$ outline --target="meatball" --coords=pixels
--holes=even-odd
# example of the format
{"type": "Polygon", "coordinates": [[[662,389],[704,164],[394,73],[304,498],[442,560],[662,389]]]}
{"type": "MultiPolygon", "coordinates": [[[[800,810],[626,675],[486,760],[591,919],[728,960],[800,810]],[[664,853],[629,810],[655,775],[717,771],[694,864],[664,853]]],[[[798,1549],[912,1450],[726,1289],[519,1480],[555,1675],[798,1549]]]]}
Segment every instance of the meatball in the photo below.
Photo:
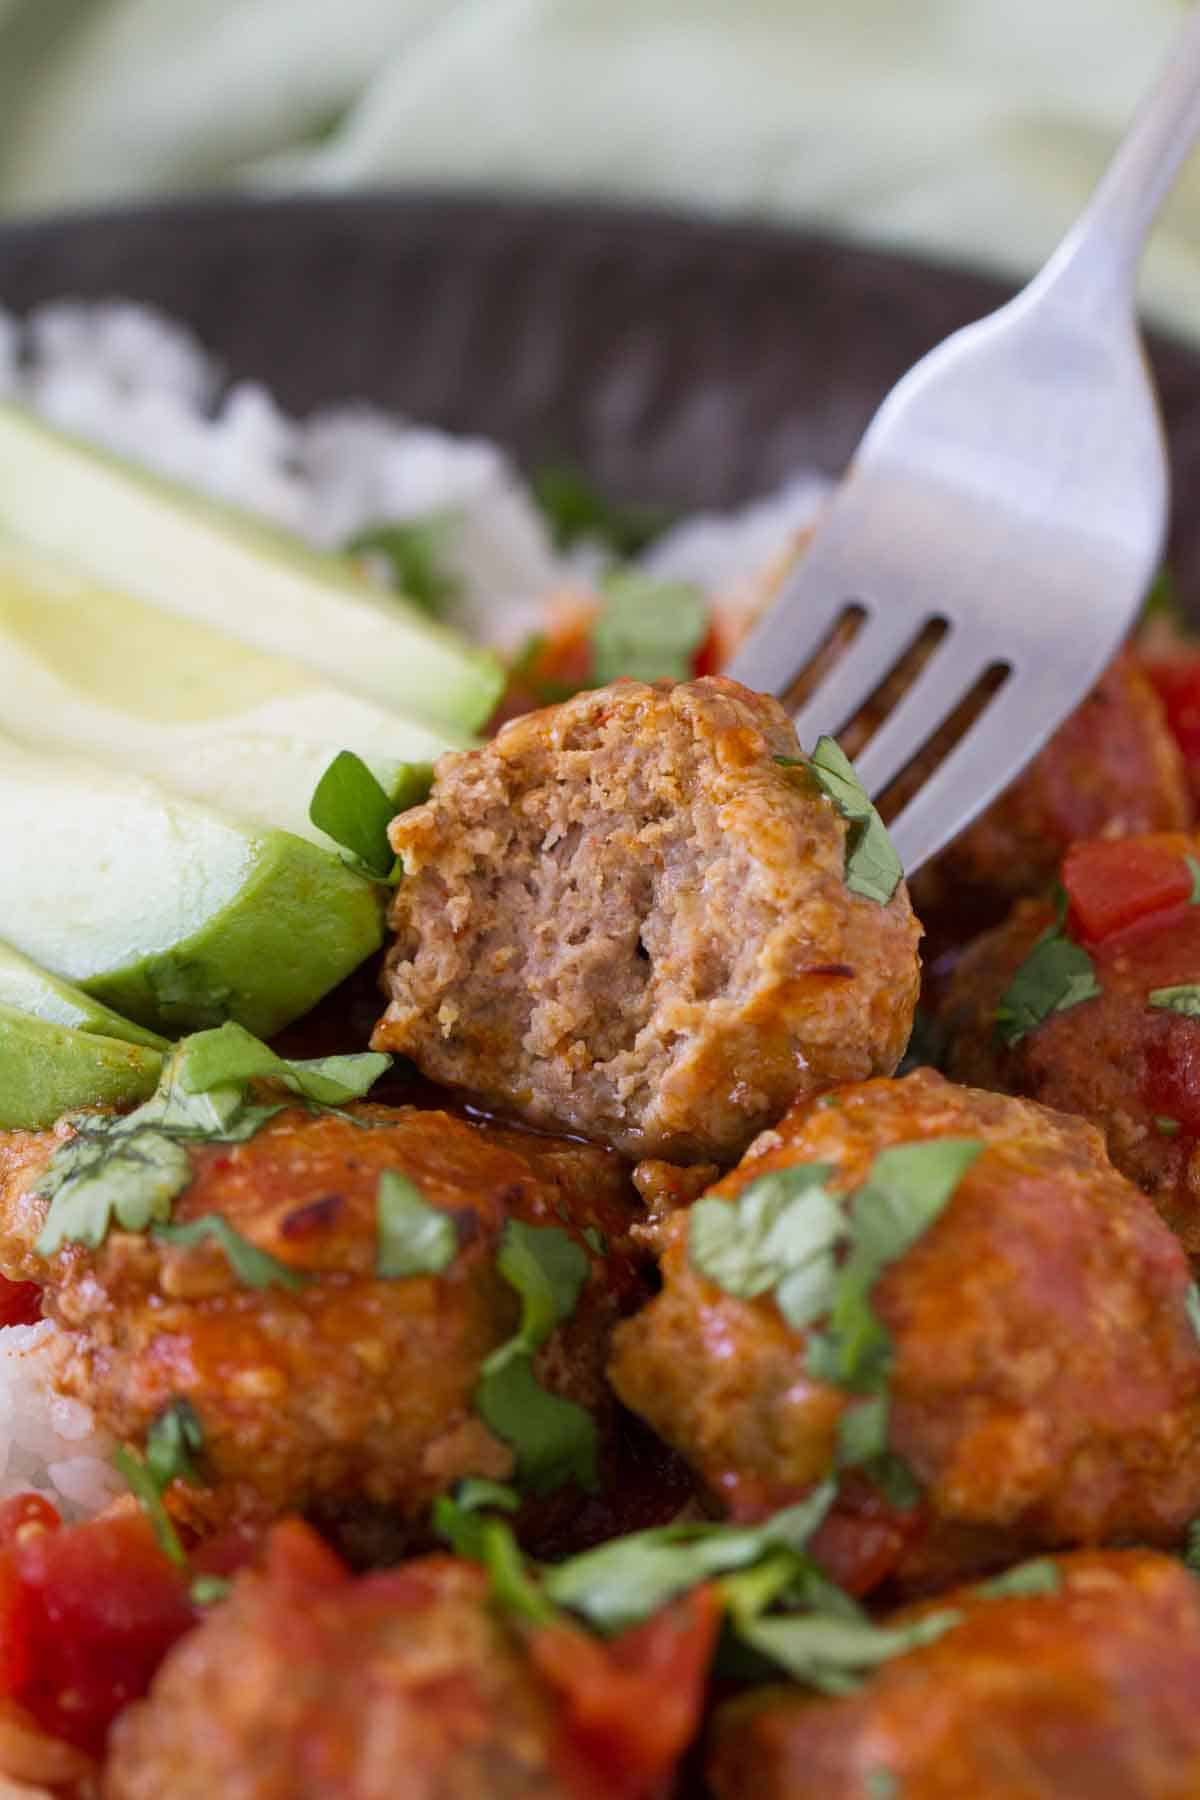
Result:
{"type": "Polygon", "coordinates": [[[929,1610],[954,1609],[962,1622],[931,1643],[892,1658],[858,1692],[826,1699],[790,1686],[762,1689],[721,1707],[714,1720],[709,1776],[717,1800],[872,1800],[889,1795],[909,1800],[1189,1800],[1200,1791],[1200,1717],[1194,1699],[1200,1679],[1200,1583],[1176,1562],[1148,1551],[1079,1552],[1056,1559],[1057,1585],[1049,1591],[993,1597],[966,1589],[888,1621],[900,1627],[929,1610]]]}
{"type": "Polygon", "coordinates": [[[1104,1133],[1113,1164],[1144,1190],[1193,1255],[1200,1255],[1200,1019],[1152,1003],[1151,996],[1194,984],[1200,971],[1200,909],[1187,898],[1194,881],[1184,857],[1200,853],[1200,839],[1174,834],[1075,846],[1062,865],[1066,896],[1084,903],[1083,917],[1074,902],[1056,936],[1086,951],[1097,991],[1062,1010],[1049,1010],[1013,1042],[1014,1030],[1002,1032],[998,1017],[1015,977],[1044,935],[1057,929],[1050,903],[1023,902],[1004,924],[977,940],[962,957],[942,1005],[949,1071],[958,1078],[1030,1098],[1088,1119],[1104,1133]]]}
{"type": "MultiPolygon", "coordinates": [[[[1160,700],[1133,655],[1125,654],[1110,666],[1097,685],[1017,780],[974,822],[912,880],[913,902],[930,936],[933,956],[999,921],[1016,898],[1042,893],[1052,884],[1062,852],[1077,838],[1180,829],[1190,824],[1194,815],[1180,751],[1168,726],[1160,700]]],[[[892,816],[921,785],[969,719],[967,707],[910,767],[888,795],[885,810],[892,816]]],[[[842,738],[848,754],[855,755],[899,695],[886,689],[842,738]]]]}
{"type": "Polygon", "coordinates": [[[375,1034],[374,1045],[408,1054],[429,1075],[537,1124],[600,1139],[629,1154],[730,1162],[797,1094],[894,1068],[908,1038],[918,985],[917,927],[902,882],[886,905],[850,890],[845,879],[848,824],[801,764],[795,735],[779,704],[722,678],[672,685],[623,682],[511,722],[486,748],[441,759],[431,800],[392,821],[391,840],[406,869],[391,910],[396,939],[384,977],[390,1002],[375,1034]]]}
{"type": "Polygon", "coordinates": [[[130,1708],[114,1726],[103,1791],[106,1800],[329,1800],[631,1800],[654,1800],[695,1727],[716,1623],[716,1607],[700,1595],[674,1608],[622,1655],[609,1653],[568,1626],[539,1630],[508,1624],[490,1601],[483,1569],[445,1556],[425,1557],[398,1570],[353,1580],[303,1526],[290,1521],[274,1531],[265,1571],[241,1574],[230,1598],[168,1656],[147,1700],[130,1708]]]}
{"type": "MultiPolygon", "coordinates": [[[[1143,1196],[1111,1168],[1092,1127],[1028,1103],[954,1086],[930,1070],[841,1089],[792,1110],[711,1193],[731,1201],[760,1177],[808,1164],[827,1165],[829,1186],[854,1190],[886,1147],[951,1138],[984,1145],[929,1228],[884,1268],[869,1293],[889,1337],[885,1450],[915,1477],[920,1503],[887,1505],[856,1467],[841,1467],[841,1499],[815,1546],[827,1568],[860,1591],[890,1574],[911,1590],[1005,1561],[1027,1548],[1100,1543],[1132,1537],[1171,1545],[1200,1507],[1200,1344],[1189,1318],[1189,1274],[1186,1257],[1143,1196]]],[[[663,1226],[662,1292],[615,1332],[610,1375],[619,1396],[676,1447],[736,1517],[758,1517],[790,1502],[848,1461],[841,1433],[853,1395],[810,1371],[811,1331],[793,1328],[770,1291],[742,1299],[703,1275],[692,1260],[690,1210],[663,1226]]],[[[885,1204],[866,1186],[854,1206],[885,1204]]]]}
{"type": "Polygon", "coordinates": [[[546,1386],[590,1409],[605,1406],[604,1359],[614,1312],[637,1292],[637,1266],[618,1247],[634,1213],[617,1160],[597,1149],[479,1127],[445,1113],[367,1104],[320,1116],[289,1106],[245,1142],[192,1145],[193,1179],[174,1205],[175,1225],[214,1215],[303,1281],[299,1287],[246,1285],[214,1239],[184,1244],[113,1228],[97,1250],[72,1243],[45,1262],[32,1249],[47,1207],[32,1190],[59,1133],[10,1138],[0,1165],[0,1268],[44,1281],[44,1310],[65,1330],[58,1385],[92,1405],[100,1422],[121,1439],[141,1443],[153,1421],[176,1400],[190,1401],[203,1428],[206,1487],[172,1486],[172,1508],[196,1524],[323,1504],[371,1502],[416,1518],[438,1492],[468,1473],[505,1478],[513,1471],[513,1451],[487,1428],[472,1403],[484,1359],[517,1329],[519,1297],[497,1269],[497,1250],[507,1221],[565,1228],[586,1253],[591,1271],[572,1316],[544,1343],[535,1366],[546,1386]],[[387,1171],[398,1171],[455,1226],[456,1254],[442,1273],[386,1278],[377,1275],[379,1182],[387,1171]]]}

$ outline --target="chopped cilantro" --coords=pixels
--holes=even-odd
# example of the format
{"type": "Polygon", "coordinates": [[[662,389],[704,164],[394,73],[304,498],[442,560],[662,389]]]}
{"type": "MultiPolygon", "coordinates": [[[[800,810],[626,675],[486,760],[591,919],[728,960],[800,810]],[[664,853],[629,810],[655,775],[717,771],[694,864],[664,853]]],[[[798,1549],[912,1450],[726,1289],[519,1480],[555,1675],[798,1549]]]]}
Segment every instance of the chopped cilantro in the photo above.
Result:
{"type": "Polygon", "coordinates": [[[220,1602],[227,1598],[232,1588],[232,1582],[224,1577],[212,1574],[199,1574],[193,1578],[189,1588],[189,1595],[194,1605],[204,1607],[220,1602]]]}
{"type": "Polygon", "coordinates": [[[808,1330],[824,1317],[824,1327],[810,1332],[807,1350],[808,1373],[861,1399],[844,1410],[839,1423],[838,1460],[842,1466],[863,1466],[897,1505],[913,1505],[917,1493],[911,1472],[887,1447],[887,1383],[892,1351],[890,1335],[870,1302],[871,1291],[886,1267],[912,1247],[936,1220],[983,1147],[979,1140],[944,1138],[895,1146],[877,1153],[865,1180],[851,1197],[830,1190],[831,1165],[799,1165],[765,1174],[748,1184],[734,1202],[710,1196],[695,1202],[688,1217],[688,1254],[695,1269],[726,1291],[746,1300],[771,1292],[778,1310],[793,1330],[808,1330]]]}
{"type": "Polygon", "coordinates": [[[440,1273],[453,1261],[458,1246],[452,1217],[428,1204],[415,1184],[399,1170],[385,1170],[380,1177],[377,1190],[378,1244],[376,1274],[385,1279],[440,1273]]]}
{"type": "Polygon", "coordinates": [[[1185,1295],[1185,1310],[1188,1321],[1191,1326],[1196,1337],[1200,1341],[1200,1289],[1194,1281],[1188,1285],[1185,1295]]]}
{"type": "Polygon", "coordinates": [[[708,606],[701,592],[689,583],[661,581],[629,569],[612,573],[603,584],[603,600],[592,626],[593,680],[600,686],[625,676],[649,682],[661,679],[684,680],[692,674],[692,660],[708,632],[708,606]]]}
{"type": "Polygon", "coordinates": [[[190,1401],[185,1398],[177,1398],[154,1420],[147,1434],[145,1463],[161,1492],[175,1478],[194,1484],[200,1479],[195,1460],[204,1450],[204,1436],[201,1423],[190,1401]]]}
{"type": "Polygon", "coordinates": [[[588,1226],[583,1228],[582,1235],[586,1243],[596,1256],[605,1258],[608,1254],[608,1241],[605,1233],[596,1226],[588,1226]]]}
{"type": "Polygon", "coordinates": [[[1138,629],[1143,628],[1153,620],[1164,619],[1187,635],[1191,635],[1192,627],[1180,599],[1174,577],[1169,565],[1163,563],[1145,599],[1138,622],[1138,629]]]}
{"type": "Polygon", "coordinates": [[[1195,1575],[1200,1576],[1200,1517],[1190,1523],[1187,1529],[1185,1550],[1182,1559],[1190,1571],[1195,1575]]]}
{"type": "Polygon", "coordinates": [[[511,1486],[483,1477],[468,1477],[459,1483],[454,1497],[458,1506],[468,1511],[494,1509],[509,1513],[517,1513],[521,1504],[520,1496],[511,1486]]]}
{"type": "Polygon", "coordinates": [[[845,879],[848,890],[886,905],[890,901],[904,873],[881,818],[859,780],[854,767],[834,739],[823,735],[817,742],[808,764],[809,773],[850,826],[846,839],[845,879]]]}
{"type": "Polygon", "coordinates": [[[813,1267],[828,1279],[833,1248],[844,1225],[840,1204],[823,1186],[833,1171],[831,1164],[809,1164],[772,1171],[750,1182],[733,1201],[710,1196],[696,1201],[689,1213],[689,1254],[693,1267],[727,1292],[746,1298],[754,1297],[813,1267]]]}
{"type": "Polygon", "coordinates": [[[1189,854],[1184,857],[1185,864],[1192,878],[1192,888],[1188,898],[1188,904],[1200,904],[1200,860],[1189,854]]]}
{"type": "Polygon", "coordinates": [[[599,1632],[616,1633],[642,1622],[672,1599],[703,1581],[757,1564],[773,1552],[785,1551],[798,1559],[834,1501],[835,1484],[828,1480],[803,1500],[755,1526],[696,1523],[682,1523],[638,1532],[598,1545],[547,1571],[544,1590],[557,1604],[583,1617],[599,1632]]]}
{"type": "Polygon", "coordinates": [[[1155,1115],[1152,1120],[1156,1129],[1162,1136],[1173,1137],[1179,1134],[1182,1128],[1179,1121],[1168,1116],[1160,1115],[1155,1115]]]}
{"type": "Polygon", "coordinates": [[[1061,1571],[1051,1558],[1038,1558],[1019,1564],[1000,1575],[978,1584],[974,1590],[978,1596],[988,1599],[1047,1595],[1057,1593],[1062,1585],[1061,1571]]]}
{"type": "Polygon", "coordinates": [[[898,1778],[890,1771],[881,1766],[876,1766],[867,1771],[865,1778],[865,1786],[866,1800],[900,1800],[901,1790],[898,1778]]]}
{"type": "Polygon", "coordinates": [[[303,1272],[292,1269],[256,1246],[238,1232],[219,1214],[209,1213],[184,1223],[155,1225],[153,1234],[174,1245],[190,1248],[210,1238],[219,1245],[235,1275],[244,1286],[258,1289],[274,1285],[294,1293],[302,1289],[311,1278],[303,1272]]]}
{"type": "Polygon", "coordinates": [[[768,1616],[734,1618],[739,1639],[801,1682],[832,1695],[854,1692],[871,1672],[892,1658],[934,1642],[961,1623],[964,1615],[956,1609],[942,1609],[899,1627],[878,1626],[865,1616],[855,1619],[836,1613],[808,1612],[768,1616]]]}
{"type": "Polygon", "coordinates": [[[638,555],[669,527],[676,515],[668,508],[646,504],[624,505],[609,500],[577,470],[565,465],[547,465],[535,473],[532,479],[533,495],[549,526],[556,549],[565,550],[582,541],[598,543],[620,560],[638,555]]]}
{"type": "Polygon", "coordinates": [[[281,1103],[252,1102],[248,1084],[264,1077],[290,1088],[311,1104],[322,1106],[361,1096],[392,1060],[371,1053],[306,1062],[284,1060],[238,1025],[228,1024],[183,1038],[166,1061],[156,1092],[138,1108],[126,1115],[84,1113],[71,1118],[75,1133],[56,1148],[35,1190],[51,1204],[35,1250],[48,1258],[69,1241],[99,1247],[114,1223],[132,1233],[169,1221],[172,1202],[190,1183],[192,1168],[187,1146],[194,1143],[235,1143],[247,1140],[281,1109],[281,1103]]]}
{"type": "Polygon", "coordinates": [[[127,1448],[119,1446],[113,1453],[113,1462],[144,1511],[163,1554],[178,1568],[186,1569],[187,1558],[174,1525],[162,1500],[162,1486],[148,1464],[127,1448]]]}
{"type": "Polygon", "coordinates": [[[449,606],[461,594],[461,582],[445,565],[444,558],[450,536],[458,522],[453,514],[440,513],[406,520],[382,521],[360,530],[343,545],[344,553],[377,559],[387,571],[389,585],[401,597],[435,619],[443,618],[449,606]]]}
{"type": "Polygon", "coordinates": [[[559,1227],[534,1227],[512,1218],[506,1224],[496,1268],[521,1299],[521,1316],[517,1332],[484,1361],[474,1403],[485,1423],[515,1451],[517,1482],[537,1493],[549,1492],[573,1476],[586,1489],[595,1488],[597,1444],[594,1422],[584,1409],[542,1388],[533,1370],[533,1356],[559,1324],[571,1316],[590,1269],[587,1253],[559,1227]]]}
{"type": "Polygon", "coordinates": [[[1200,984],[1189,983],[1152,990],[1148,996],[1148,1003],[1151,1008],[1170,1011],[1186,1017],[1200,1018],[1200,984]]]}
{"type": "Polygon", "coordinates": [[[995,1028],[1000,1040],[1011,1049],[1052,1014],[1061,1013],[1102,994],[1089,953],[1066,936],[1064,918],[1065,904],[1060,903],[1058,919],[1037,941],[1012,978],[996,1009],[995,1028]]]}
{"type": "Polygon", "coordinates": [[[209,1094],[244,1087],[250,1081],[260,1079],[275,1081],[305,1099],[323,1106],[337,1106],[363,1097],[391,1064],[392,1058],[382,1053],[366,1052],[308,1060],[285,1060],[238,1024],[229,1021],[219,1028],[196,1034],[182,1042],[177,1086],[188,1094],[209,1094]]]}
{"type": "Polygon", "coordinates": [[[333,758],[315,787],[309,805],[310,822],[348,852],[355,864],[371,877],[382,881],[391,880],[396,861],[388,839],[388,828],[397,810],[389,794],[363,760],[352,751],[343,750],[333,758]]]}

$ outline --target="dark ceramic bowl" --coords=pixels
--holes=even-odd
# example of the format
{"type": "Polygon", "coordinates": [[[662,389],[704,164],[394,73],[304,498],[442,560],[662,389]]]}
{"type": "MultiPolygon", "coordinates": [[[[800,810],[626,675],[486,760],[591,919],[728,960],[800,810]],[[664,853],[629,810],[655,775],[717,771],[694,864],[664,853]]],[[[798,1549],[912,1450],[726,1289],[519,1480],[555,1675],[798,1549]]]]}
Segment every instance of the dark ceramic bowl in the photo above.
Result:
{"type": "MultiPolygon", "coordinates": [[[[46,220],[0,228],[0,303],[21,311],[52,297],[134,296],[188,322],[233,375],[260,378],[292,411],[347,398],[365,398],[453,430],[478,432],[502,442],[529,467],[554,458],[578,463],[613,497],[662,502],[681,509],[732,503],[762,492],[801,465],[840,471],[879,399],[908,365],[946,333],[997,305],[1007,290],[989,277],[784,230],[589,205],[379,194],[349,199],[211,200],[46,220]]],[[[1176,498],[1172,550],[1181,588],[1200,609],[1200,355],[1160,336],[1150,344],[1173,453],[1176,498]]]]}

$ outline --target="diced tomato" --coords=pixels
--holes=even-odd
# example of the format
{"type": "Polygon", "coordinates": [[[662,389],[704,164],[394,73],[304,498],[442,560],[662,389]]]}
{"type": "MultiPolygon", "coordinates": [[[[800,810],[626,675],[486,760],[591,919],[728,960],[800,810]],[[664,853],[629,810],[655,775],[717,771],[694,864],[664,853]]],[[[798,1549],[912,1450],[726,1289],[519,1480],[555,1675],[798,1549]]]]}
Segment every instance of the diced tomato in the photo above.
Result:
{"type": "Polygon", "coordinates": [[[42,1290],[36,1283],[12,1282],[0,1276],[0,1326],[36,1324],[42,1317],[41,1306],[42,1290]]]}
{"type": "Polygon", "coordinates": [[[17,1701],[47,1732],[93,1754],[101,1753],[110,1722],[125,1705],[145,1692],[164,1654],[195,1620],[186,1576],[163,1555],[144,1516],[129,1512],[71,1527],[62,1527],[48,1504],[25,1497],[23,1520],[8,1502],[0,1531],[8,1540],[0,1556],[0,1695],[17,1701]]]}
{"type": "Polygon", "coordinates": [[[1168,725],[1179,746],[1191,775],[1200,764],[1200,654],[1191,652],[1180,655],[1143,661],[1142,667],[1162,701],[1168,725]]]}
{"type": "Polygon", "coordinates": [[[1135,839],[1091,840],[1071,846],[1062,865],[1062,881],[1069,903],[1071,924],[1076,935],[1086,943],[1098,944],[1130,926],[1186,903],[1192,891],[1193,877],[1181,855],[1152,842],[1135,839]]]}
{"type": "Polygon", "coordinates": [[[570,1749],[598,1774],[598,1792],[614,1800],[647,1800],[666,1791],[673,1768],[698,1730],[722,1608],[714,1589],[698,1587],[642,1624],[606,1644],[573,1627],[555,1625],[535,1631],[530,1638],[531,1661],[562,1698],[570,1749]]]}
{"type": "Polygon", "coordinates": [[[893,1573],[905,1553],[928,1529],[928,1514],[924,1507],[899,1508],[891,1503],[872,1482],[852,1472],[844,1475],[836,1502],[816,1531],[810,1545],[811,1555],[828,1578],[855,1596],[867,1595],[893,1573]]]}

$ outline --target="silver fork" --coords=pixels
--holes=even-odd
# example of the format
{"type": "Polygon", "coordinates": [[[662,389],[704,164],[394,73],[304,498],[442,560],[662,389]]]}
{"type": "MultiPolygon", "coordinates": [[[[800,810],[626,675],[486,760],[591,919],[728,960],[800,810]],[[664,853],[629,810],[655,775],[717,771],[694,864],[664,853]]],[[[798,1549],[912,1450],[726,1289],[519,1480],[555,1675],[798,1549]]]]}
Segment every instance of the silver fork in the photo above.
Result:
{"type": "Polygon", "coordinates": [[[1200,5],[1189,16],[1167,66],[1084,212],[1040,274],[1007,306],[950,337],[914,367],[882,403],[798,570],[726,671],[748,686],[785,697],[852,606],[864,615],[849,649],[794,716],[802,744],[841,731],[932,621],[946,627],[934,653],[858,757],[858,773],[872,798],[882,793],[990,669],[1009,671],[974,723],[893,821],[890,834],[907,873],[916,870],[1008,785],[1086,694],[1128,633],[1163,551],[1169,480],[1161,424],[1137,329],[1134,279],[1147,232],[1200,131],[1200,5]]]}

